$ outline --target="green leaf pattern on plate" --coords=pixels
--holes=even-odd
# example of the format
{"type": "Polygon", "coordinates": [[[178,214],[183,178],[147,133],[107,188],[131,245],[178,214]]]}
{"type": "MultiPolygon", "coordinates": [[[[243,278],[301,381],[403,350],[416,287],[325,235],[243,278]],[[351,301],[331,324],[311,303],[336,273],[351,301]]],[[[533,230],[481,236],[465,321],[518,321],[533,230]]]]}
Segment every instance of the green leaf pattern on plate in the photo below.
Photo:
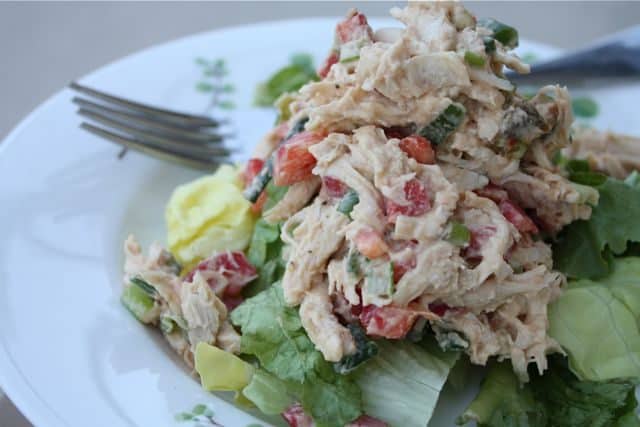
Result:
{"type": "Polygon", "coordinates": [[[230,74],[225,60],[221,58],[210,60],[200,57],[195,59],[196,65],[200,67],[202,71],[201,79],[195,85],[196,91],[210,96],[210,102],[207,108],[207,111],[217,108],[223,110],[231,110],[235,108],[234,102],[227,97],[235,91],[235,86],[225,81],[225,78],[230,74]]]}
{"type": "MultiPolygon", "coordinates": [[[[184,425],[188,425],[190,427],[225,427],[225,426],[216,421],[214,412],[206,404],[197,404],[189,412],[181,412],[175,415],[175,421],[184,425]]],[[[245,427],[263,427],[263,425],[255,423],[251,423],[245,427]]]]}

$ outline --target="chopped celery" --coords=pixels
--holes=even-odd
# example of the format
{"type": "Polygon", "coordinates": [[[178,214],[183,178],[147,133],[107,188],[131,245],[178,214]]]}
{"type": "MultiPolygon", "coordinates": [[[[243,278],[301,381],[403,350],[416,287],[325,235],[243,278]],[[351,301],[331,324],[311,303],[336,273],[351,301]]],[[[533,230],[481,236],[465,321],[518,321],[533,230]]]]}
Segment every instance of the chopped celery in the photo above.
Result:
{"type": "Polygon", "coordinates": [[[158,311],[156,307],[155,300],[144,290],[139,286],[132,284],[125,288],[122,294],[121,299],[122,304],[141,322],[146,324],[154,322],[157,319],[158,311]]]}
{"type": "Polygon", "coordinates": [[[452,103],[442,112],[438,116],[438,117],[419,131],[420,135],[426,138],[433,144],[437,145],[444,142],[458,127],[464,119],[465,115],[465,108],[460,104],[452,103]]]}
{"type": "Polygon", "coordinates": [[[363,299],[366,301],[369,297],[390,298],[394,291],[393,268],[393,264],[388,261],[379,262],[376,260],[367,263],[363,293],[363,299]]]}
{"type": "Polygon", "coordinates": [[[465,225],[461,223],[456,221],[451,221],[451,227],[448,238],[449,242],[457,246],[464,246],[468,244],[471,238],[471,234],[469,230],[465,225]]]}
{"type": "Polygon", "coordinates": [[[156,289],[146,281],[139,277],[134,277],[130,279],[130,280],[132,284],[138,287],[147,294],[152,297],[156,297],[157,293],[156,289]]]}
{"type": "Polygon", "coordinates": [[[340,201],[337,207],[338,211],[350,217],[350,213],[351,213],[355,205],[359,203],[359,197],[357,192],[353,189],[349,189],[349,191],[345,195],[340,201]]]}
{"type": "Polygon", "coordinates": [[[340,63],[348,63],[356,61],[360,59],[360,56],[358,55],[354,56],[352,56],[347,58],[341,59],[340,58],[340,63]]]}
{"type": "Polygon", "coordinates": [[[467,63],[472,66],[477,67],[481,67],[485,65],[485,59],[484,57],[480,55],[470,51],[466,51],[464,55],[464,58],[467,63]]]}
{"type": "Polygon", "coordinates": [[[365,332],[361,326],[357,324],[349,324],[348,328],[351,333],[356,345],[356,352],[353,354],[344,356],[340,361],[334,364],[334,369],[336,372],[344,375],[352,371],[369,359],[375,356],[378,352],[378,347],[375,342],[368,339],[365,332]]]}
{"type": "Polygon", "coordinates": [[[505,46],[509,48],[514,48],[518,46],[519,40],[518,33],[516,29],[512,27],[491,18],[486,18],[478,22],[478,25],[487,28],[491,30],[493,34],[493,38],[501,43],[505,46]]]}
{"type": "Polygon", "coordinates": [[[202,387],[208,391],[240,391],[249,384],[254,372],[254,367],[233,354],[220,349],[204,342],[197,343],[195,354],[195,369],[200,376],[202,387]]]}

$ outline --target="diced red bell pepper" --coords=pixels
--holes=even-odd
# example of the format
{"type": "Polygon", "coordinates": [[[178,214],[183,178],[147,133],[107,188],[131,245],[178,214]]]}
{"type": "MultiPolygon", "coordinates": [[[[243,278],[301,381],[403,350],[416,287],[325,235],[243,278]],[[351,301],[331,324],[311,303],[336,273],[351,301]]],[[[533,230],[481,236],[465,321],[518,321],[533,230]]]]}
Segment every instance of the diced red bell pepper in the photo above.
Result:
{"type": "Polygon", "coordinates": [[[388,199],[385,199],[385,205],[389,223],[394,223],[399,215],[412,216],[418,216],[423,214],[431,209],[431,205],[428,192],[424,184],[417,179],[413,178],[405,183],[404,190],[406,200],[410,203],[407,205],[400,205],[388,199]]]}
{"type": "Polygon", "coordinates": [[[393,262],[393,277],[394,283],[398,283],[405,274],[416,267],[416,260],[415,256],[414,256],[403,262],[399,262],[397,261],[393,262]]]}
{"type": "Polygon", "coordinates": [[[346,427],[388,427],[388,424],[376,418],[367,415],[363,415],[358,418],[347,425],[346,427]]]}
{"type": "Polygon", "coordinates": [[[320,78],[323,79],[327,76],[331,68],[334,64],[338,63],[339,59],[339,55],[336,51],[332,51],[323,64],[318,70],[317,72],[320,78]]]}
{"type": "Polygon", "coordinates": [[[246,165],[242,176],[245,188],[250,185],[253,180],[258,174],[262,169],[265,162],[263,159],[257,158],[253,158],[248,161],[246,165]]]}
{"type": "MultiPolygon", "coordinates": [[[[242,175],[244,183],[245,188],[249,186],[253,180],[263,168],[265,162],[263,159],[255,158],[251,158],[247,163],[244,171],[242,175]]],[[[258,214],[262,211],[263,206],[266,201],[267,197],[266,193],[263,191],[260,195],[256,202],[252,204],[251,211],[258,214]]]]}
{"type": "Polygon", "coordinates": [[[316,164],[316,159],[308,150],[309,147],[323,140],[325,135],[321,133],[312,131],[297,133],[280,146],[277,150],[273,168],[273,178],[276,185],[282,186],[289,185],[306,180],[312,176],[312,171],[316,164]]]}
{"type": "Polygon", "coordinates": [[[290,427],[315,427],[315,423],[311,417],[305,413],[303,407],[299,404],[294,404],[288,408],[281,414],[290,427]]]}
{"type": "Polygon", "coordinates": [[[416,311],[403,308],[388,306],[380,307],[373,305],[368,305],[363,307],[360,316],[360,321],[367,334],[392,339],[401,339],[408,333],[419,315],[416,311]]]}
{"type": "Polygon", "coordinates": [[[348,186],[341,181],[330,176],[326,176],[322,179],[324,190],[325,188],[326,193],[329,197],[336,198],[342,198],[346,194],[348,190],[348,186]]]}
{"type": "Polygon", "coordinates": [[[493,236],[497,232],[495,226],[483,226],[479,227],[471,227],[469,228],[471,236],[470,239],[469,244],[464,250],[464,254],[465,258],[472,260],[476,260],[481,258],[481,252],[482,248],[489,238],[493,236]]]}
{"type": "MultiPolygon", "coordinates": [[[[200,271],[204,273],[207,271],[214,271],[223,275],[227,280],[227,285],[223,292],[221,300],[229,307],[237,305],[242,302],[241,291],[247,284],[257,277],[257,271],[249,262],[243,252],[236,251],[232,252],[224,252],[202,261],[190,272],[185,277],[184,281],[192,281],[196,271],[200,271]]],[[[207,277],[207,281],[210,287],[216,292],[222,284],[219,282],[217,277],[207,277]]]]}
{"type": "Polygon", "coordinates": [[[524,234],[528,233],[537,234],[539,231],[537,226],[521,208],[512,201],[507,199],[500,202],[499,205],[500,210],[504,217],[517,228],[520,232],[524,234]]]}
{"type": "Polygon", "coordinates": [[[508,194],[505,190],[500,187],[493,184],[489,184],[482,188],[474,191],[480,196],[490,199],[496,203],[500,203],[500,202],[509,198],[508,194]]]}
{"type": "Polygon", "coordinates": [[[402,139],[410,135],[411,131],[409,128],[400,126],[394,126],[388,127],[383,129],[387,139],[397,138],[395,139],[402,139]]]}
{"type": "Polygon", "coordinates": [[[380,257],[387,253],[389,249],[382,236],[376,231],[369,229],[363,229],[358,231],[354,239],[358,251],[368,258],[373,259],[380,257]]]}
{"type": "Polygon", "coordinates": [[[373,32],[371,28],[368,24],[366,16],[359,12],[355,11],[354,13],[348,16],[341,22],[336,25],[336,34],[338,41],[342,44],[365,37],[373,41],[373,32]]]}
{"type": "Polygon", "coordinates": [[[417,135],[412,135],[402,139],[399,145],[400,149],[406,153],[410,157],[414,159],[419,163],[426,164],[435,164],[436,154],[430,142],[424,137],[417,135]]]}

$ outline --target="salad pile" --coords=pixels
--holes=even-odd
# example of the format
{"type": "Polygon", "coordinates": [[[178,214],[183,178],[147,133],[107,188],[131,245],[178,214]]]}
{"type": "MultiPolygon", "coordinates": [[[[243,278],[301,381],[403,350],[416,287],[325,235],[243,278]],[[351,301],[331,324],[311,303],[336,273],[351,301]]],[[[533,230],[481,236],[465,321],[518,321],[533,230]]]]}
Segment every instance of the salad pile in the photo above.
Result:
{"type": "Polygon", "coordinates": [[[469,363],[488,367],[481,389],[457,423],[477,422],[481,426],[637,426],[635,387],[640,375],[640,230],[640,177],[635,171],[638,150],[633,139],[587,129],[572,129],[571,99],[565,87],[544,86],[532,97],[522,96],[504,74],[505,67],[524,74],[530,70],[512,51],[519,43],[516,29],[492,19],[477,20],[458,2],[413,3],[390,11],[405,27],[373,30],[364,15],[352,9],[336,27],[334,44],[317,74],[300,58],[259,87],[257,102],[274,102],[279,112],[277,124],[255,148],[252,158],[241,168],[229,166],[176,190],[167,208],[169,251],[154,243],[145,256],[132,235],[126,240],[123,303],[141,322],[159,327],[168,342],[198,374],[205,390],[235,392],[238,404],[256,407],[266,415],[280,415],[291,426],[427,426],[444,385],[469,363]]]}

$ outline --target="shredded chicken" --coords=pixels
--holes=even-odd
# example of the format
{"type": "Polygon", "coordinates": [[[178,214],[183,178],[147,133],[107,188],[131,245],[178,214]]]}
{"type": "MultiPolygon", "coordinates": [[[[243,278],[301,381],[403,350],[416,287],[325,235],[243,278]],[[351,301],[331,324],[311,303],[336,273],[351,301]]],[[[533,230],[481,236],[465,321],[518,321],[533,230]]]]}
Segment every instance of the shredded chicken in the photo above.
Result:
{"type": "Polygon", "coordinates": [[[333,307],[330,301],[328,291],[326,286],[321,277],[319,280],[315,280],[313,286],[305,295],[300,307],[300,314],[303,326],[308,333],[309,337],[316,347],[323,355],[326,361],[338,362],[345,355],[350,354],[355,352],[355,344],[351,335],[347,328],[341,325],[336,317],[333,313],[333,307]]]}
{"type": "Polygon", "coordinates": [[[570,158],[582,159],[587,160],[592,168],[619,179],[625,179],[633,170],[640,170],[640,138],[608,132],[602,132],[591,128],[579,127],[574,134],[572,143],[563,150],[563,154],[570,158]]]}
{"type": "Polygon", "coordinates": [[[203,342],[220,347],[224,350],[234,353],[240,353],[240,337],[227,318],[227,309],[219,297],[227,286],[227,280],[220,272],[210,271],[197,271],[191,281],[184,280],[178,276],[179,268],[169,253],[156,243],[151,244],[147,257],[142,252],[140,246],[132,235],[125,241],[125,270],[124,283],[125,287],[132,286],[131,279],[135,277],[142,279],[152,287],[156,294],[156,305],[153,311],[153,320],[147,323],[158,324],[165,320],[176,325],[169,331],[163,329],[163,334],[171,347],[184,359],[188,366],[194,367],[194,351],[198,343],[203,342]],[[213,277],[218,285],[214,290],[207,281],[213,277]]]}
{"type": "MultiPolygon", "coordinates": [[[[557,296],[564,277],[553,271],[549,246],[532,238],[540,228],[553,234],[574,220],[588,218],[597,198],[571,183],[558,172],[551,159],[558,149],[568,146],[572,114],[567,90],[556,86],[543,87],[530,101],[521,98],[500,71],[504,66],[523,73],[530,68],[499,42],[494,55],[486,55],[484,42],[492,30],[476,25],[474,18],[458,4],[447,2],[411,3],[404,9],[394,8],[390,13],[407,27],[377,31],[357,26],[356,37],[338,33],[332,52],[342,59],[346,52],[357,61],[339,61],[328,68],[323,79],[303,86],[291,104],[292,124],[307,117],[306,130],[321,130],[329,135],[308,149],[316,160],[313,180],[332,178],[359,196],[347,215],[337,211],[340,200],[322,189],[309,206],[289,215],[284,230],[295,229],[292,236],[283,230],[288,263],[283,283],[287,303],[300,306],[303,325],[325,357],[337,358],[345,330],[327,326],[319,337],[318,322],[310,313],[330,314],[330,295],[344,313],[344,305],[387,307],[397,316],[404,312],[425,317],[437,329],[450,331],[459,343],[468,341],[466,348],[475,363],[485,363],[490,356],[511,358],[517,374],[526,379],[527,364],[533,360],[541,371],[546,365],[545,353],[557,350],[557,345],[547,336],[546,305],[557,296]],[[431,135],[429,128],[451,107],[461,114],[453,129],[435,146],[435,161],[418,160],[406,146],[403,136],[387,135],[389,129],[400,129],[401,133],[431,135]],[[455,224],[467,229],[469,241],[463,243],[448,240],[455,224]],[[468,51],[482,58],[482,65],[472,66],[463,59],[468,51]],[[444,314],[434,314],[431,307],[445,307],[444,314]]],[[[344,20],[352,25],[358,14],[352,11],[344,20]]]]}
{"type": "MultiPolygon", "coordinates": [[[[305,292],[311,288],[312,279],[315,275],[324,271],[328,259],[338,248],[344,237],[344,227],[348,222],[346,217],[327,204],[327,202],[317,198],[312,205],[304,209],[297,215],[288,220],[301,221],[293,232],[292,247],[282,282],[285,300],[288,304],[297,305],[302,301],[305,292]]],[[[288,228],[286,222],[284,228],[288,228]]]]}

